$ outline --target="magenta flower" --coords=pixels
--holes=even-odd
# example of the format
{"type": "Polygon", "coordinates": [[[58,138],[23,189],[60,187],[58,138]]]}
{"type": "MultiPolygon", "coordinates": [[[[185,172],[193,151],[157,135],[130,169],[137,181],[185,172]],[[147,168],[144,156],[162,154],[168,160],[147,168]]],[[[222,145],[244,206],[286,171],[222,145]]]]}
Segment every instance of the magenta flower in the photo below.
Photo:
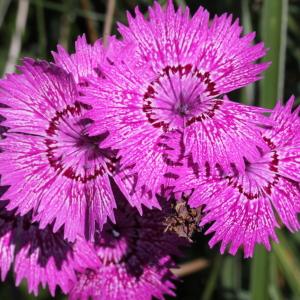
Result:
{"type": "Polygon", "coordinates": [[[116,196],[118,207],[116,214],[116,225],[109,222],[105,225],[103,230],[99,235],[95,245],[95,250],[100,258],[101,264],[100,268],[94,269],[88,269],[82,273],[78,273],[78,280],[70,294],[69,299],[74,300],[78,299],[83,300],[91,299],[98,300],[112,300],[139,299],[143,300],[160,299],[164,299],[163,294],[174,295],[174,285],[172,281],[175,279],[169,269],[174,266],[173,256],[180,254],[180,247],[185,246],[185,240],[172,233],[164,232],[165,227],[164,222],[167,215],[166,209],[161,211],[156,209],[150,210],[146,209],[142,217],[135,208],[131,208],[121,194],[115,187],[116,196]]]}
{"type": "MultiPolygon", "coordinates": [[[[12,263],[14,258],[14,254],[15,246],[12,242],[12,240],[13,222],[10,221],[12,217],[12,213],[7,212],[3,207],[4,207],[4,203],[0,203],[0,269],[1,281],[4,281],[12,263]]],[[[2,194],[3,187],[0,188],[0,193],[2,194]]]]}
{"type": "Polygon", "coordinates": [[[72,75],[57,66],[41,61],[36,62],[30,59],[25,59],[23,67],[18,67],[22,74],[9,75],[0,82],[0,101],[7,106],[1,109],[1,113],[6,119],[2,124],[9,128],[0,144],[3,151],[0,155],[0,174],[2,174],[2,184],[10,187],[5,195],[9,202],[7,208],[11,210],[16,208],[22,216],[33,209],[34,220],[40,222],[40,227],[44,228],[53,222],[55,232],[64,225],[65,238],[73,242],[78,235],[92,236],[96,222],[101,228],[108,218],[114,220],[113,211],[115,204],[109,181],[109,176],[117,166],[116,152],[106,147],[101,147],[101,142],[106,139],[108,132],[105,128],[96,136],[91,137],[86,134],[86,127],[91,121],[81,117],[90,107],[80,101],[78,91],[72,75]]]}
{"type": "Polygon", "coordinates": [[[61,67],[69,73],[73,75],[76,84],[83,85],[87,84],[87,78],[91,76],[98,76],[97,72],[97,68],[102,64],[105,58],[105,53],[104,49],[100,40],[97,40],[94,45],[90,45],[87,43],[85,35],[81,36],[83,37],[78,37],[75,43],[75,53],[70,55],[60,44],[57,48],[57,52],[51,52],[54,58],[55,64],[61,67]]]}
{"type": "MultiPolygon", "coordinates": [[[[128,13],[129,26],[120,25],[124,46],[133,44],[132,51],[128,51],[121,62],[103,68],[105,79],[93,80],[92,87],[87,90],[85,100],[95,108],[87,114],[95,122],[89,130],[90,134],[98,134],[104,123],[111,123],[111,136],[106,141],[107,145],[114,145],[119,148],[125,175],[124,180],[131,192],[152,190],[152,195],[160,192],[164,183],[163,175],[168,172],[170,165],[165,162],[170,160],[174,163],[180,163],[183,154],[192,152],[195,161],[201,166],[208,162],[212,166],[219,164],[225,170],[230,170],[233,163],[241,173],[245,170],[244,157],[253,162],[260,154],[257,147],[265,150],[266,146],[261,137],[258,125],[269,124],[269,120],[261,114],[267,110],[259,108],[247,106],[224,99],[222,95],[251,83],[262,77],[260,73],[268,67],[268,63],[256,64],[255,61],[265,55],[266,51],[262,43],[253,46],[254,32],[241,37],[242,28],[238,25],[238,21],[232,22],[232,16],[224,15],[215,18],[209,24],[209,13],[201,7],[191,19],[188,7],[185,11],[180,8],[175,12],[172,1],[168,1],[167,9],[163,9],[157,2],[149,10],[148,20],[136,9],[134,18],[128,13]],[[176,143],[182,146],[174,148],[168,142],[176,143]]],[[[147,206],[150,200],[142,200],[139,193],[139,199],[147,206]]]]}
{"type": "Polygon", "coordinates": [[[62,230],[56,233],[52,233],[52,229],[48,226],[43,230],[39,230],[37,224],[31,224],[29,217],[16,217],[1,206],[0,211],[0,262],[1,280],[4,280],[12,264],[14,264],[14,271],[16,278],[16,285],[19,285],[22,279],[26,279],[28,283],[28,291],[34,293],[37,297],[40,283],[44,289],[48,285],[51,295],[55,295],[56,286],[60,287],[64,293],[68,292],[76,280],[76,271],[82,271],[86,268],[96,268],[99,264],[99,259],[95,254],[92,247],[84,239],[78,238],[75,244],[68,243],[63,238],[63,234],[62,230]]]}
{"type": "Polygon", "coordinates": [[[106,63],[110,65],[109,62],[118,58],[118,55],[121,50],[121,44],[113,37],[108,37],[108,45],[105,49],[101,41],[102,40],[98,40],[92,45],[87,43],[85,35],[81,36],[83,37],[78,37],[75,43],[75,53],[70,55],[60,44],[57,48],[57,52],[51,52],[54,58],[55,64],[61,67],[66,71],[73,76],[76,83],[79,87],[88,85],[88,78],[103,76],[101,72],[102,66],[106,63]]]}
{"type": "MultiPolygon", "coordinates": [[[[70,55],[63,47],[59,45],[57,52],[51,52],[54,58],[55,64],[61,67],[73,77],[80,95],[83,95],[85,89],[93,78],[105,78],[103,71],[102,71],[105,65],[109,67],[115,62],[120,61],[121,57],[128,51],[130,52],[131,46],[124,47],[115,37],[108,37],[107,45],[105,48],[100,39],[95,42],[93,46],[87,43],[85,35],[81,37],[79,37],[75,43],[75,53],[70,55]],[[122,56],[119,56],[121,52],[122,56]]],[[[123,193],[127,195],[129,199],[131,199],[123,182],[121,177],[116,173],[114,173],[114,180],[117,182],[123,193]]],[[[140,202],[131,201],[132,204],[137,206],[141,212],[140,202]]],[[[109,126],[109,131],[111,131],[113,127],[109,126]]],[[[150,203],[147,205],[151,207],[150,203]]],[[[113,200],[112,203],[114,205],[113,200]]]]}
{"type": "Polygon", "coordinates": [[[184,179],[179,180],[177,190],[186,191],[190,189],[195,189],[188,203],[193,207],[205,206],[204,212],[205,214],[199,226],[214,222],[205,234],[215,232],[209,243],[211,247],[221,241],[221,253],[223,253],[228,245],[230,253],[234,255],[241,245],[244,249],[245,257],[252,257],[256,243],[262,243],[269,251],[271,247],[269,239],[277,240],[275,228],[279,226],[276,215],[280,218],[281,222],[292,232],[299,230],[300,226],[297,215],[300,211],[300,189],[299,185],[300,177],[300,134],[299,108],[292,112],[294,98],[292,96],[285,107],[278,103],[270,117],[275,124],[271,129],[267,129],[263,132],[262,136],[269,150],[263,152],[261,157],[254,162],[247,162],[245,172],[237,174],[220,174],[219,178],[212,176],[210,168],[206,168],[206,174],[197,178],[191,170],[184,179]]]}

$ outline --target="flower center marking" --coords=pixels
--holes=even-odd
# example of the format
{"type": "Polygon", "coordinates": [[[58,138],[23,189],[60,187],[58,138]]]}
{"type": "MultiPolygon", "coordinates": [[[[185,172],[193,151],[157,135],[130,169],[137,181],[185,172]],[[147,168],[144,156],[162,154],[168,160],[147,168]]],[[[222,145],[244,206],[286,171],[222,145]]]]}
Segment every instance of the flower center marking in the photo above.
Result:
{"type": "Polygon", "coordinates": [[[83,183],[93,180],[99,176],[103,176],[106,172],[106,167],[112,173],[115,169],[117,161],[114,153],[108,149],[101,149],[97,146],[101,140],[105,139],[105,134],[95,137],[90,137],[84,134],[85,125],[82,121],[82,112],[90,107],[82,102],[75,102],[74,105],[68,105],[61,111],[57,111],[49,123],[48,129],[46,131],[48,137],[44,142],[47,148],[46,152],[50,166],[59,174],[75,181],[83,183]]]}
{"type": "Polygon", "coordinates": [[[263,137],[264,140],[271,150],[272,155],[271,156],[271,160],[265,164],[266,169],[264,173],[265,177],[263,178],[261,177],[257,178],[255,164],[250,167],[248,173],[249,178],[248,179],[249,181],[258,182],[256,181],[262,182],[266,182],[259,187],[255,185],[256,192],[251,192],[251,184],[249,184],[250,188],[246,187],[239,183],[236,177],[230,176],[225,177],[228,181],[228,186],[231,186],[236,189],[239,193],[244,195],[248,200],[252,200],[257,199],[265,194],[271,195],[273,187],[275,187],[279,180],[279,175],[277,174],[279,161],[277,152],[274,150],[276,147],[274,143],[270,139],[263,137]]]}
{"type": "Polygon", "coordinates": [[[196,122],[201,122],[207,118],[212,118],[223,102],[222,100],[214,100],[213,98],[220,93],[215,89],[215,83],[211,80],[208,72],[202,73],[190,64],[185,65],[169,66],[164,68],[158,78],[149,84],[143,97],[143,111],[151,125],[156,128],[161,128],[165,132],[174,129],[181,129],[196,122]]]}

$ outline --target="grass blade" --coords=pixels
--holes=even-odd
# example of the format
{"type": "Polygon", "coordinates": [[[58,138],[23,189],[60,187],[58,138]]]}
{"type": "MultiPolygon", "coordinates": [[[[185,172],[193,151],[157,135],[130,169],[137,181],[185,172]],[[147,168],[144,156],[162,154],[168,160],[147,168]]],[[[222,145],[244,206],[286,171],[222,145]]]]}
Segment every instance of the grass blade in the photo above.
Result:
{"type": "Polygon", "coordinates": [[[254,257],[252,261],[251,268],[251,299],[260,300],[265,300],[269,299],[268,293],[269,281],[269,254],[263,246],[259,245],[256,248],[254,257]]]}
{"type": "Polygon", "coordinates": [[[221,270],[222,265],[222,261],[223,257],[221,255],[217,255],[215,258],[210,275],[207,281],[207,282],[203,295],[202,300],[208,300],[212,299],[213,293],[216,287],[217,280],[221,270]]]}
{"type": "Polygon", "coordinates": [[[12,0],[0,0],[0,29],[2,25],[6,14],[11,1],[12,0]]]}
{"type": "MultiPolygon", "coordinates": [[[[99,36],[96,25],[93,19],[91,19],[87,14],[86,19],[86,24],[88,32],[89,41],[93,43],[99,38],[99,36]]],[[[91,10],[92,5],[90,1],[91,0],[82,0],[80,1],[83,11],[87,12],[91,10]]]]}
{"type": "MultiPolygon", "coordinates": [[[[284,75],[284,70],[286,47],[286,40],[287,18],[288,4],[287,0],[265,0],[263,3],[262,22],[262,26],[261,30],[262,34],[262,39],[270,50],[264,61],[272,61],[271,67],[266,71],[265,76],[260,85],[260,105],[264,107],[273,108],[276,100],[283,97],[284,75]]],[[[261,300],[269,299],[270,277],[270,254],[262,247],[258,247],[251,265],[251,289],[252,299],[261,300]]]]}
{"type": "Polygon", "coordinates": [[[298,253],[294,250],[293,246],[284,235],[283,233],[278,231],[277,233],[280,243],[277,244],[273,243],[274,252],[279,264],[282,271],[285,276],[285,278],[293,292],[296,299],[300,299],[300,284],[299,286],[300,278],[300,262],[298,258],[298,253]]]}
{"type": "MultiPolygon", "coordinates": [[[[241,1],[242,19],[242,23],[244,30],[245,34],[253,31],[251,16],[249,0],[243,0],[241,1]]],[[[255,95],[255,83],[254,83],[244,87],[241,91],[241,102],[247,104],[253,104],[255,95]]]]}
{"type": "Polygon", "coordinates": [[[261,102],[260,104],[265,107],[272,108],[276,100],[282,99],[283,95],[284,79],[284,74],[286,47],[287,24],[288,14],[288,0],[265,0],[263,5],[262,22],[262,38],[268,48],[270,48],[269,52],[264,61],[272,61],[272,64],[265,74],[265,78],[261,82],[260,98],[261,102]]]}
{"type": "Polygon", "coordinates": [[[65,11],[63,15],[61,17],[60,31],[59,44],[63,46],[64,48],[68,50],[70,34],[71,34],[71,28],[75,18],[72,8],[76,5],[75,0],[68,0],[64,2],[65,7],[65,11]]]}
{"type": "Polygon", "coordinates": [[[222,277],[222,287],[229,291],[234,291],[237,293],[239,293],[241,289],[241,272],[240,255],[238,254],[235,256],[227,256],[222,260],[224,260],[221,273],[222,277]]]}
{"type": "Polygon", "coordinates": [[[45,21],[45,17],[43,4],[43,0],[40,0],[38,4],[36,6],[36,13],[37,25],[39,44],[39,54],[41,58],[46,58],[47,54],[46,55],[47,39],[46,28],[45,21]]]}
{"type": "Polygon", "coordinates": [[[9,73],[14,72],[16,63],[19,57],[21,49],[22,42],[22,38],[26,25],[28,15],[29,5],[29,0],[19,0],[18,3],[18,7],[16,19],[16,24],[14,33],[13,33],[11,41],[8,55],[8,59],[6,64],[4,73],[9,73]]]}
{"type": "Polygon", "coordinates": [[[279,284],[279,274],[277,258],[276,257],[274,252],[273,250],[270,254],[270,286],[269,291],[271,299],[278,300],[283,300],[283,298],[278,282],[279,284]]]}
{"type": "Polygon", "coordinates": [[[113,24],[114,16],[116,5],[116,0],[108,0],[107,7],[107,11],[105,17],[104,27],[103,36],[103,43],[106,44],[108,36],[111,34],[113,24]]]}

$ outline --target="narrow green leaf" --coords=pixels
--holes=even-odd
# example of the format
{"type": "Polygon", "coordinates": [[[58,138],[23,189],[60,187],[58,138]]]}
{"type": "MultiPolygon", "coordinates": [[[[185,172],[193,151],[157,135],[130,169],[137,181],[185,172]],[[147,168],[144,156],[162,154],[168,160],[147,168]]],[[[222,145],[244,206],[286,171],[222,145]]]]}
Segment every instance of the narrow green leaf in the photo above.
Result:
{"type": "Polygon", "coordinates": [[[0,29],[2,25],[6,14],[11,1],[12,0],[0,0],[0,29]]]}
{"type": "Polygon", "coordinates": [[[8,57],[6,63],[5,70],[4,68],[4,73],[10,73],[15,71],[15,66],[17,62],[21,52],[22,46],[22,40],[23,36],[26,26],[28,16],[29,6],[29,0],[19,0],[15,22],[15,27],[14,32],[11,37],[10,48],[9,46],[8,57]]]}
{"type": "Polygon", "coordinates": [[[270,298],[273,300],[283,300],[283,295],[282,297],[281,291],[278,285],[279,277],[278,279],[279,275],[278,264],[277,259],[274,252],[271,252],[270,255],[270,286],[269,290],[270,298]]]}
{"type": "Polygon", "coordinates": [[[60,25],[60,31],[59,44],[60,44],[66,49],[68,49],[69,41],[72,25],[75,19],[75,15],[72,9],[75,6],[76,2],[75,0],[66,0],[64,3],[65,7],[65,11],[63,15],[62,13],[60,25]]]}
{"type": "Polygon", "coordinates": [[[222,278],[222,287],[229,290],[233,291],[233,290],[238,293],[241,289],[241,266],[240,257],[241,256],[238,255],[234,256],[228,256],[224,258],[224,261],[222,267],[221,276],[222,274],[221,280],[222,278]]]}
{"type": "Polygon", "coordinates": [[[278,231],[277,233],[280,242],[277,244],[274,243],[273,246],[274,251],[282,271],[290,287],[294,293],[296,299],[300,299],[300,262],[298,258],[298,253],[296,252],[291,244],[284,235],[283,233],[278,231]]]}
{"type": "Polygon", "coordinates": [[[265,107],[270,108],[274,106],[276,100],[282,99],[283,95],[284,81],[284,71],[285,65],[286,43],[287,27],[288,11],[288,0],[265,0],[263,4],[262,21],[262,39],[270,50],[264,61],[270,61],[273,63],[265,73],[265,78],[261,81],[260,100],[260,104],[265,107]]]}
{"type": "MultiPolygon", "coordinates": [[[[243,0],[241,1],[242,19],[242,23],[244,30],[245,34],[253,31],[251,16],[249,0],[243,0]]],[[[244,87],[241,91],[241,102],[247,104],[252,104],[254,100],[255,94],[255,83],[254,83],[244,87]]]]}
{"type": "Polygon", "coordinates": [[[39,48],[39,54],[41,58],[46,58],[46,54],[47,38],[46,30],[45,19],[43,3],[44,0],[40,0],[36,6],[36,10],[37,28],[38,32],[39,48]]]}
{"type": "MultiPolygon", "coordinates": [[[[85,20],[89,41],[93,43],[99,38],[99,34],[97,28],[96,22],[87,16],[85,20]]],[[[80,2],[81,8],[82,6],[83,11],[87,12],[91,10],[94,10],[94,7],[92,1],[88,0],[81,0],[80,2]]]]}
{"type": "Polygon", "coordinates": [[[265,300],[269,299],[268,293],[269,281],[269,254],[263,246],[259,245],[255,248],[255,254],[251,266],[251,298],[257,300],[265,300]]]}
{"type": "Polygon", "coordinates": [[[200,298],[203,300],[208,300],[213,299],[212,296],[214,291],[216,287],[217,280],[221,270],[222,262],[222,258],[224,258],[220,255],[217,255],[215,258],[211,272],[209,277],[207,281],[207,285],[206,286],[202,297],[200,298]]]}
{"type": "MultiPolygon", "coordinates": [[[[293,241],[300,246],[300,233],[299,231],[295,233],[293,235],[293,241]]],[[[300,99],[299,97],[295,99],[297,100],[295,101],[297,105],[300,105],[300,99]]]]}
{"type": "MultiPolygon", "coordinates": [[[[270,50],[264,61],[272,61],[271,67],[266,71],[265,76],[260,85],[260,105],[265,107],[272,108],[277,100],[283,96],[284,76],[284,70],[286,47],[287,12],[288,10],[288,0],[264,0],[263,6],[261,27],[262,39],[270,50]]],[[[261,300],[269,299],[270,279],[270,254],[261,246],[257,248],[251,267],[251,289],[252,299],[261,300]]]]}

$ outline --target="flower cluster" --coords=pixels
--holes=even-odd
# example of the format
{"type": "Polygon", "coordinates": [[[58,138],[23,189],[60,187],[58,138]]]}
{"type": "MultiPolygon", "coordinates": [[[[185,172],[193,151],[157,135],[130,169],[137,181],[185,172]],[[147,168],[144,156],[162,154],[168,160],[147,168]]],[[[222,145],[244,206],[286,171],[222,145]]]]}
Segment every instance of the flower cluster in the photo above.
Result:
{"type": "Polygon", "coordinates": [[[199,226],[210,225],[205,233],[214,233],[209,246],[221,242],[221,254],[227,249],[234,255],[240,247],[244,249],[245,257],[252,257],[256,243],[261,243],[270,250],[270,239],[277,241],[275,228],[283,224],[292,232],[300,228],[297,215],[300,211],[300,132],[299,109],[293,110],[294,97],[284,105],[279,102],[273,110],[244,105],[228,99],[227,93],[259,80],[270,63],[256,63],[267,53],[263,43],[253,44],[255,33],[241,35],[242,29],[231,15],[216,16],[211,20],[208,12],[202,6],[191,18],[189,8],[176,10],[171,0],[164,9],[156,2],[149,10],[149,17],[145,18],[137,8],[134,16],[128,14],[128,26],[119,25],[120,39],[109,37],[105,47],[100,39],[92,45],[88,44],[84,35],[76,40],[74,54],[70,54],[61,46],[53,53],[54,63],[25,58],[17,73],[7,75],[0,82],[0,108],[1,120],[0,163],[1,185],[0,210],[0,272],[2,281],[12,265],[18,285],[23,278],[27,279],[29,292],[38,293],[39,285],[48,286],[53,296],[57,285],[72,299],[163,299],[165,294],[173,294],[175,276],[169,270],[175,266],[174,257],[181,254],[180,249],[191,240],[192,232],[199,226]]]}

